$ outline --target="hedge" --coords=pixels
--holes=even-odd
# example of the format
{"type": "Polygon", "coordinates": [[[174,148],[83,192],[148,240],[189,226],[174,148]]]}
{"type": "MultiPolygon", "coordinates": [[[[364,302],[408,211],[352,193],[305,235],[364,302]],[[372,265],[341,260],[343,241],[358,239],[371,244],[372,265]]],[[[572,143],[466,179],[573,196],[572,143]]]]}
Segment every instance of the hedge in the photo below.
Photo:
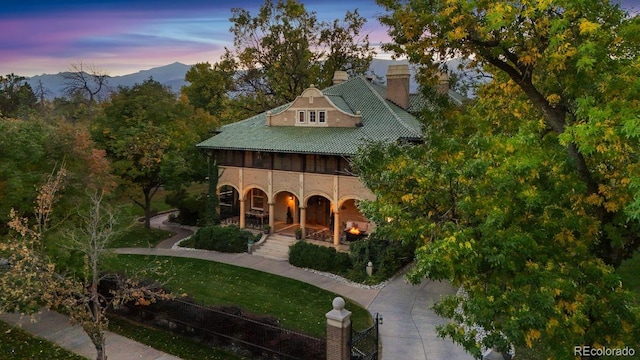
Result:
{"type": "Polygon", "coordinates": [[[249,240],[256,240],[260,235],[255,235],[249,231],[241,229],[237,225],[222,226],[217,225],[200,228],[191,238],[194,248],[230,253],[241,253],[247,251],[247,244],[249,240]]]}
{"type": "Polygon", "coordinates": [[[338,252],[333,248],[325,247],[312,244],[303,241],[299,241],[295,245],[291,246],[289,256],[289,263],[297,267],[310,268],[315,270],[329,272],[337,274],[346,274],[352,266],[351,261],[348,254],[338,252]]]}

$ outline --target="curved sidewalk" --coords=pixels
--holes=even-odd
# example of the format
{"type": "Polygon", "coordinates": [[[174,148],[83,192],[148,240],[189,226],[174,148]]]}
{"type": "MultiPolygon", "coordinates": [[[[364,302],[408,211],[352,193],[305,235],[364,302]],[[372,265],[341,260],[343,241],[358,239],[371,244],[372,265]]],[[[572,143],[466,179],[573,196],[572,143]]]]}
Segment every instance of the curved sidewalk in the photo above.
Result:
{"type": "MultiPolygon", "coordinates": [[[[141,248],[115,249],[116,254],[129,254],[171,256],[193,258],[224,263],[258,270],[302,281],[350,299],[368,309],[371,314],[379,313],[383,315],[383,323],[379,328],[382,347],[382,359],[387,360],[401,359],[406,360],[474,360],[472,356],[450,340],[438,337],[434,326],[447,322],[432,311],[430,307],[444,295],[454,293],[455,289],[448,284],[426,280],[415,286],[407,283],[403,274],[396,277],[381,289],[369,289],[331,277],[292,266],[288,262],[272,260],[244,253],[236,254],[219,253],[215,251],[171,249],[172,245],[179,240],[181,236],[174,236],[155,248],[141,248]]],[[[152,225],[176,232],[181,228],[165,224],[168,215],[156,217],[152,225]]],[[[331,310],[331,304],[327,304],[327,311],[331,310]]]]}
{"type": "MultiPolygon", "coordinates": [[[[19,314],[0,314],[0,320],[19,327],[27,332],[52,342],[67,350],[90,359],[96,359],[96,350],[88,336],[79,325],[72,325],[67,316],[52,311],[44,310],[40,313],[33,316],[35,323],[29,315],[23,317],[19,314]]],[[[180,358],[164,353],[151,347],[111,332],[106,332],[106,354],[109,360],[129,360],[133,359],[146,360],[179,360],[180,358]]],[[[42,357],[32,359],[34,360],[46,360],[49,356],[43,353],[42,357]]]]}

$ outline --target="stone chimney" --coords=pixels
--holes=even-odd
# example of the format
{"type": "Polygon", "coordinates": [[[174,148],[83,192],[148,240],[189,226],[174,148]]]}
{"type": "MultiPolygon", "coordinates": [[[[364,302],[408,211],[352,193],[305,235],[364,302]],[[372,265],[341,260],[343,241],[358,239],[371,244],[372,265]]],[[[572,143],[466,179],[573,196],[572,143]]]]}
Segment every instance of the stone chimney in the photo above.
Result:
{"type": "Polygon", "coordinates": [[[448,94],[450,87],[450,80],[449,75],[445,72],[439,72],[438,75],[438,84],[437,89],[438,93],[443,94],[448,94]]]}
{"type": "Polygon", "coordinates": [[[401,65],[389,65],[387,73],[387,82],[386,99],[405,109],[409,108],[410,78],[410,72],[408,64],[403,64],[401,65]]]}
{"type": "Polygon", "coordinates": [[[347,72],[345,71],[335,71],[334,76],[332,80],[334,85],[342,83],[348,80],[349,78],[349,76],[347,72]]]}

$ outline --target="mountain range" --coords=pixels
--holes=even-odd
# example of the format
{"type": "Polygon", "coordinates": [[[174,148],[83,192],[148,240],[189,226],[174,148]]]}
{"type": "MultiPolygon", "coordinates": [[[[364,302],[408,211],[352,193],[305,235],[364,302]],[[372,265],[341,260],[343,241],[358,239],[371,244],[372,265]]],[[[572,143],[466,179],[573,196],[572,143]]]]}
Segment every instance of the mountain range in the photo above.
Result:
{"type": "MultiPolygon", "coordinates": [[[[187,65],[177,62],[171,64],[137,72],[126,75],[109,77],[107,84],[109,87],[99,94],[98,98],[107,98],[110,92],[115,90],[119,87],[131,87],[151,78],[170,88],[174,92],[178,94],[182,86],[187,85],[185,78],[186,72],[190,69],[191,65],[187,65]]],[[[46,98],[51,99],[64,96],[64,73],[56,74],[43,74],[27,78],[27,81],[36,93],[43,91],[46,98]]],[[[382,77],[386,75],[387,69],[390,64],[404,64],[409,63],[405,60],[397,60],[373,59],[370,70],[375,76],[382,77]]],[[[412,76],[410,87],[413,93],[417,90],[418,86],[412,76]]],[[[450,69],[456,69],[452,66],[449,66],[450,69]]]]}
{"type": "MultiPolygon", "coordinates": [[[[99,97],[104,98],[108,97],[109,93],[116,90],[119,86],[130,87],[143,82],[151,78],[170,88],[170,89],[178,94],[182,86],[188,84],[185,80],[185,75],[191,66],[176,62],[171,64],[120,76],[109,77],[107,82],[108,88],[100,93],[99,97]]],[[[40,88],[44,91],[46,98],[51,99],[64,96],[64,78],[65,72],[56,74],[43,74],[27,78],[27,82],[36,93],[40,88]]]]}

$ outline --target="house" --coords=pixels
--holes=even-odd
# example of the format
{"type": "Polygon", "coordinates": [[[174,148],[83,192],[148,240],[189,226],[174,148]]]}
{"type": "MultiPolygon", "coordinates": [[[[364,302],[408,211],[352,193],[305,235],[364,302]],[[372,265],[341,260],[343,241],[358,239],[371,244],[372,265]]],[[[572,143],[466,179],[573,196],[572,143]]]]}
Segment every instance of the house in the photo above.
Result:
{"type": "Polygon", "coordinates": [[[411,113],[424,105],[419,96],[409,94],[410,71],[408,65],[391,65],[388,70],[386,87],[361,76],[349,78],[346,72],[336,71],[332,86],[322,90],[311,86],[298,96],[294,101],[242,121],[223,126],[217,134],[196,146],[216,160],[221,169],[218,185],[221,202],[221,216],[236,219],[241,228],[258,226],[268,223],[271,232],[292,232],[300,227],[306,236],[331,241],[336,247],[352,233],[369,233],[374,227],[358,210],[356,201],[375,199],[374,195],[350,169],[349,159],[365,141],[416,142],[421,140],[421,124],[411,113]]]}

